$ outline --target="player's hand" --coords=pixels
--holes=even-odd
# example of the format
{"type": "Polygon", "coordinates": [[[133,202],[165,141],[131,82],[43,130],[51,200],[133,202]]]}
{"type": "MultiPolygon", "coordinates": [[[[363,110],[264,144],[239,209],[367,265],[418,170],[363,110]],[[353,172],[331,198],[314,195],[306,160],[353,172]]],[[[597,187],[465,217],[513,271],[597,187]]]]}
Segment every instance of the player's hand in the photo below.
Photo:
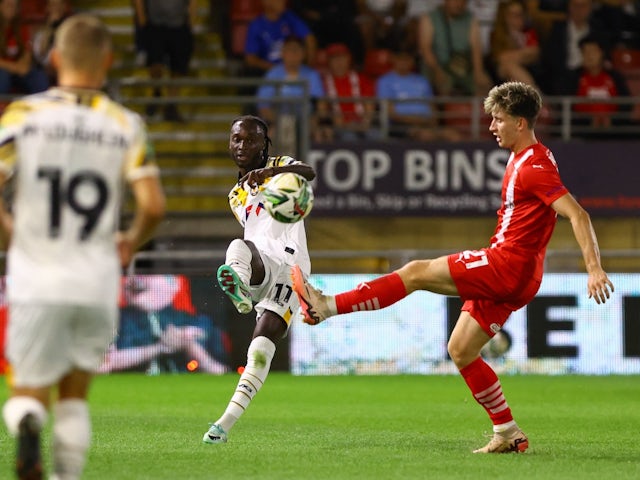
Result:
{"type": "Polygon", "coordinates": [[[602,268],[589,272],[588,285],[588,294],[589,298],[593,298],[599,304],[604,303],[610,298],[610,294],[614,291],[614,286],[602,268]]]}
{"type": "Polygon", "coordinates": [[[245,182],[252,188],[255,188],[264,183],[267,178],[274,176],[274,170],[271,166],[266,168],[258,169],[250,171],[241,178],[239,182],[241,184],[245,182]]]}
{"type": "Polygon", "coordinates": [[[120,260],[121,266],[126,268],[131,261],[135,253],[135,250],[133,242],[129,237],[122,232],[116,232],[116,244],[118,253],[120,260]]]}

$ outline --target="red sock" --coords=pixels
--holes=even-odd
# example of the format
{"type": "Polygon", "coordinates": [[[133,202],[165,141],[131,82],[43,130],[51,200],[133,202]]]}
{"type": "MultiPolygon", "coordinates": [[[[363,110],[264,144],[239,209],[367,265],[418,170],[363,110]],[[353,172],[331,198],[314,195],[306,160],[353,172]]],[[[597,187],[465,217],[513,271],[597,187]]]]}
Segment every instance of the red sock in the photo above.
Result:
{"type": "Polygon", "coordinates": [[[352,290],[335,296],[336,303],[338,314],[348,313],[356,311],[375,310],[384,308],[402,299],[407,296],[407,292],[403,282],[399,275],[394,272],[377,278],[370,282],[363,282],[352,290]]]}
{"type": "Polygon", "coordinates": [[[494,425],[504,424],[513,420],[511,411],[503,394],[501,385],[497,376],[491,367],[480,357],[459,371],[460,372],[471,391],[476,401],[485,408],[494,425]]]}

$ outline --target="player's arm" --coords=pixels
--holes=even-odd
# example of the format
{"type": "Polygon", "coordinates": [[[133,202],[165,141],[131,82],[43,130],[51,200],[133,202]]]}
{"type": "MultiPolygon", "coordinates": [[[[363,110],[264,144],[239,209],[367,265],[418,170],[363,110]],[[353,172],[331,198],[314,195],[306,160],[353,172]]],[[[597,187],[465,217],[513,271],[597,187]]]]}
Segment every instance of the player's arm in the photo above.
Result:
{"type": "Polygon", "coordinates": [[[151,238],[156,228],[164,216],[166,200],[157,174],[136,179],[130,185],[136,205],[134,217],[128,229],[118,235],[118,247],[122,265],[126,266],[131,260],[135,252],[151,238]]]}
{"type": "Polygon", "coordinates": [[[614,292],[614,287],[601,265],[599,249],[596,235],[591,222],[589,214],[581,207],[571,194],[567,193],[552,203],[551,206],[556,212],[570,221],[575,237],[581,249],[587,272],[589,276],[588,283],[588,292],[589,298],[593,297],[598,304],[603,303],[610,297],[610,292],[614,292]]]}
{"type": "Polygon", "coordinates": [[[267,167],[249,171],[239,182],[241,184],[246,181],[250,187],[255,187],[264,183],[265,180],[278,174],[290,172],[300,175],[308,180],[313,180],[316,175],[314,169],[309,165],[298,161],[297,163],[285,165],[267,167]]]}
{"type": "Polygon", "coordinates": [[[295,164],[278,166],[270,167],[266,169],[272,173],[268,176],[274,176],[278,174],[288,172],[297,174],[302,176],[308,180],[313,180],[316,175],[314,169],[310,165],[303,163],[297,163],[295,164]]]}

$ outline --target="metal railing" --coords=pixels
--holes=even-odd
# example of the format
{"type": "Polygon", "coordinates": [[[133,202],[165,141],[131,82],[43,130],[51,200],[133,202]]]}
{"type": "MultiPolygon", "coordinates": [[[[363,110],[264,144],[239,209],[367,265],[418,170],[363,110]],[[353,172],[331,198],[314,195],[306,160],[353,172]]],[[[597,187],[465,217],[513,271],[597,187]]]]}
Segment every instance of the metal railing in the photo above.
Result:
{"type": "MultiPolygon", "coordinates": [[[[418,103],[430,106],[433,113],[433,121],[436,125],[459,130],[464,140],[482,140],[488,138],[489,117],[483,112],[483,97],[449,97],[437,96],[431,99],[411,98],[390,101],[372,97],[345,97],[314,99],[310,98],[307,83],[303,81],[264,80],[260,78],[228,77],[216,79],[191,78],[154,80],[138,78],[125,78],[113,81],[110,85],[110,92],[116,99],[133,108],[174,103],[190,108],[192,122],[227,125],[240,111],[248,109],[257,111],[257,106],[261,101],[254,93],[261,85],[272,85],[278,90],[288,86],[294,86],[304,89],[304,94],[298,97],[276,96],[267,101],[279,111],[290,111],[296,106],[299,138],[298,143],[299,152],[305,152],[311,138],[314,114],[312,104],[320,100],[332,103],[352,103],[373,104],[375,117],[371,127],[379,130],[379,139],[386,140],[392,139],[391,128],[393,124],[390,103],[418,103]],[[149,94],[149,88],[170,87],[192,89],[191,95],[155,97],[149,94]],[[228,112],[212,114],[208,111],[213,107],[228,108],[228,112]],[[243,94],[243,90],[254,90],[243,94]]],[[[606,99],[592,99],[570,96],[545,96],[543,109],[538,122],[538,129],[547,136],[568,141],[592,137],[638,138],[640,134],[640,97],[618,97],[606,99]],[[614,106],[618,110],[605,113],[612,124],[592,124],[593,114],[579,111],[581,106],[599,106],[603,105],[614,106]]],[[[168,132],[154,133],[151,138],[191,141],[201,138],[224,140],[228,134],[227,130],[187,135],[181,132],[187,131],[194,126],[187,123],[168,132]]],[[[598,112],[595,116],[602,118],[606,115],[598,112]]]]}

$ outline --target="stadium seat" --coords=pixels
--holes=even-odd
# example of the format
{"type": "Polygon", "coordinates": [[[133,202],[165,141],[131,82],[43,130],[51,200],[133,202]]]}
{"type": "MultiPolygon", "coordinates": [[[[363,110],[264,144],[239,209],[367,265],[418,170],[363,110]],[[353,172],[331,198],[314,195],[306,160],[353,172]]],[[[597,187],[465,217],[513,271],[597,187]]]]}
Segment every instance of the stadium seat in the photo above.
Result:
{"type": "Polygon", "coordinates": [[[231,5],[230,18],[232,22],[247,22],[252,20],[262,12],[261,0],[232,0],[231,5]]]}
{"type": "Polygon", "coordinates": [[[379,48],[371,49],[366,51],[362,72],[373,79],[377,79],[377,78],[391,70],[392,66],[391,57],[391,52],[389,49],[379,48]]]}
{"type": "Polygon", "coordinates": [[[640,49],[615,48],[612,52],[612,66],[621,73],[625,75],[633,73],[640,75],[640,49]]]}

